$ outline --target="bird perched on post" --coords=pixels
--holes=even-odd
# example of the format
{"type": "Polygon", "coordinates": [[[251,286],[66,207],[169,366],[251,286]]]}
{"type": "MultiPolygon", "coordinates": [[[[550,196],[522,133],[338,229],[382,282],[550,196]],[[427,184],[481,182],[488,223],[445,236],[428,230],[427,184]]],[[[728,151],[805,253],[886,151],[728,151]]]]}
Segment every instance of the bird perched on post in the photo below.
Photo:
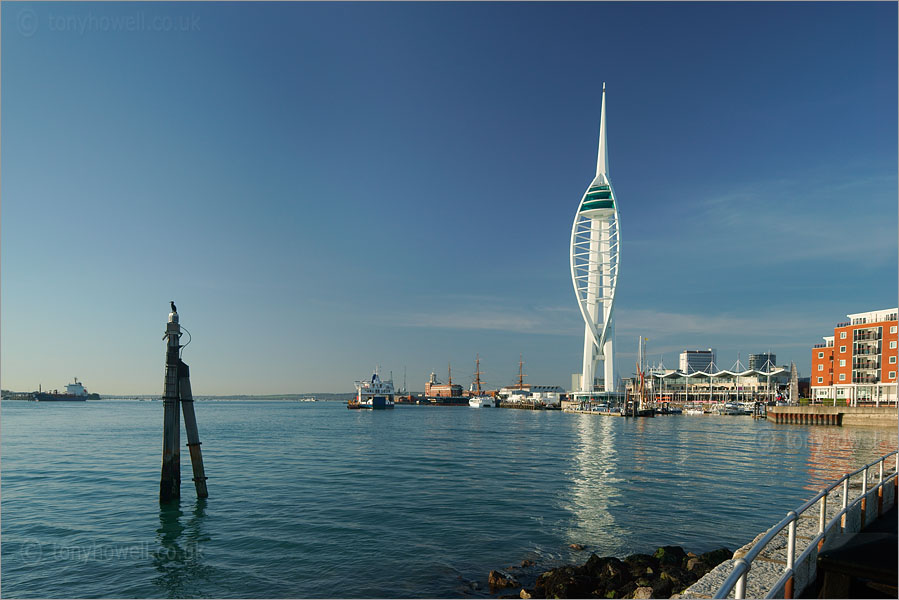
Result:
{"type": "Polygon", "coordinates": [[[171,309],[173,313],[176,313],[177,311],[174,301],[170,301],[170,303],[171,309]]]}

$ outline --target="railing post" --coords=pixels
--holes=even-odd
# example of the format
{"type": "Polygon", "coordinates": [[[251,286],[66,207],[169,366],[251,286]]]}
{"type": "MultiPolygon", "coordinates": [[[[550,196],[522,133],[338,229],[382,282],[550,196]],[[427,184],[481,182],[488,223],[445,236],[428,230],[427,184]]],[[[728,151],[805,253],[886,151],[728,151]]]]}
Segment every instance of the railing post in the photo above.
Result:
{"type": "Polygon", "coordinates": [[[863,477],[861,495],[861,528],[863,529],[866,523],[867,503],[867,499],[866,497],[868,489],[868,466],[865,466],[862,472],[863,477]]]}
{"type": "Polygon", "coordinates": [[[793,572],[795,556],[795,546],[796,520],[798,516],[794,511],[790,511],[787,516],[793,516],[788,527],[788,538],[786,562],[786,569],[790,575],[785,585],[784,596],[785,599],[793,599],[793,591],[794,577],[793,572]]]}
{"type": "MultiPolygon", "coordinates": [[[[827,490],[822,490],[823,494],[820,501],[819,524],[819,535],[823,535],[825,533],[826,519],[826,508],[827,496],[828,494],[827,490]]],[[[819,542],[818,547],[819,551],[823,545],[824,541],[824,536],[819,542]]]]}
{"type": "Polygon", "coordinates": [[[883,490],[884,468],[885,457],[882,457],[879,463],[879,470],[877,492],[877,512],[879,518],[882,515],[883,503],[883,490]]]}
{"type": "Polygon", "coordinates": [[[850,478],[848,472],[843,482],[842,506],[841,530],[845,531],[847,516],[846,512],[845,512],[848,505],[848,496],[849,480],[850,478]]]}
{"type": "MultiPolygon", "coordinates": [[[[747,570],[739,578],[736,583],[734,590],[734,600],[743,600],[745,596],[746,581],[748,572],[749,565],[747,562],[747,570]]],[[[744,559],[738,559],[742,561],[744,559]]]]}

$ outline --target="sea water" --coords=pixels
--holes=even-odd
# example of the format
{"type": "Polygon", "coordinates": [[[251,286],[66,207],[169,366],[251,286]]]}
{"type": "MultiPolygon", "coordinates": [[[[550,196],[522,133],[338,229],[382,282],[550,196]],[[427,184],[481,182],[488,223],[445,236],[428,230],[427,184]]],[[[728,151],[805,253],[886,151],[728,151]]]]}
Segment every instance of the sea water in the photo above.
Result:
{"type": "Polygon", "coordinates": [[[674,543],[697,553],[724,546],[735,549],[777,521],[829,481],[897,447],[893,429],[779,425],[736,416],[664,416],[634,419],[544,411],[406,406],[384,411],[347,410],[341,403],[204,401],[195,403],[210,498],[196,500],[187,448],[182,448],[182,498],[162,507],[158,501],[163,415],[162,402],[112,401],[43,403],[4,401],[2,405],[1,593],[7,597],[485,597],[488,571],[530,559],[545,567],[587,559],[589,552],[620,556],[674,543]]]}

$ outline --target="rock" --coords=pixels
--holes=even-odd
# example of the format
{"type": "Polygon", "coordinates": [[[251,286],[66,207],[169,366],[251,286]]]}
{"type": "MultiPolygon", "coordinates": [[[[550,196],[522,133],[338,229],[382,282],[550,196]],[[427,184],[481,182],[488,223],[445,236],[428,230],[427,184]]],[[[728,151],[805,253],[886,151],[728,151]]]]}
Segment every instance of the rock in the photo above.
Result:
{"type": "Polygon", "coordinates": [[[653,588],[645,586],[636,588],[633,593],[632,598],[637,599],[642,599],[644,600],[653,598],[653,588]]]}
{"type": "MultiPolygon", "coordinates": [[[[723,562],[732,558],[739,558],[734,551],[733,555],[730,550],[726,548],[722,548],[701,554],[698,558],[709,565],[710,569],[717,566],[723,562]]],[[[745,556],[744,552],[741,556],[745,556]]]]}
{"type": "Polygon", "coordinates": [[[524,588],[522,588],[520,592],[519,597],[524,600],[529,600],[529,599],[533,598],[533,594],[524,588]]]}
{"type": "Polygon", "coordinates": [[[697,556],[695,553],[691,552],[687,552],[687,557],[690,558],[697,558],[697,556]]]}
{"type": "Polygon", "coordinates": [[[582,551],[586,548],[581,544],[575,543],[569,544],[569,548],[575,551],[582,551]]]}
{"type": "Polygon", "coordinates": [[[647,574],[652,575],[660,562],[652,556],[645,554],[634,554],[624,558],[623,561],[632,575],[636,577],[642,576],[647,574]]]}
{"type": "Polygon", "coordinates": [[[603,580],[605,587],[616,586],[624,579],[627,570],[627,565],[620,560],[614,557],[598,557],[594,552],[583,566],[584,573],[592,577],[603,580]]]}
{"type": "Polygon", "coordinates": [[[533,560],[525,559],[521,561],[520,566],[521,568],[533,566],[535,564],[533,560]]]}
{"type": "Polygon", "coordinates": [[[517,587],[519,584],[517,580],[511,574],[498,570],[494,570],[489,573],[488,579],[488,583],[491,589],[499,589],[511,587],[517,587]]]}
{"type": "Polygon", "coordinates": [[[588,576],[581,567],[565,566],[543,573],[538,579],[536,585],[544,590],[546,598],[590,598],[595,588],[594,579],[588,576]]]}
{"type": "Polygon", "coordinates": [[[671,565],[680,565],[686,557],[686,554],[682,548],[678,546],[664,546],[657,549],[653,556],[655,558],[662,564],[671,565]]]}
{"type": "Polygon", "coordinates": [[[703,563],[699,559],[695,557],[690,557],[687,561],[686,569],[690,571],[694,571],[697,567],[703,563]]]}

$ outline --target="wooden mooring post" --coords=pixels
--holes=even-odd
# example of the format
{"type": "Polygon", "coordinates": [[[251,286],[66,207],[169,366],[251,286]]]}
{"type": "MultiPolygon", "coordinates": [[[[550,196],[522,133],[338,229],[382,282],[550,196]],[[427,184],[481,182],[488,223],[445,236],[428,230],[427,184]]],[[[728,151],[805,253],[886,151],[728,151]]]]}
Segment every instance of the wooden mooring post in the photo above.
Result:
{"type": "Polygon", "coordinates": [[[179,360],[179,393],[187,437],[187,444],[191,459],[194,481],[198,498],[208,498],[206,483],[207,478],[205,475],[195,414],[189,375],[189,366],[183,362],[179,360]]]}
{"type": "Polygon", "coordinates": [[[172,301],[165,336],[167,346],[163,402],[164,410],[163,450],[159,498],[160,502],[166,502],[180,498],[180,424],[179,409],[183,409],[186,430],[196,489],[199,499],[208,497],[205,474],[201,454],[189,376],[189,367],[180,360],[180,346],[181,329],[177,311],[172,301]]]}

